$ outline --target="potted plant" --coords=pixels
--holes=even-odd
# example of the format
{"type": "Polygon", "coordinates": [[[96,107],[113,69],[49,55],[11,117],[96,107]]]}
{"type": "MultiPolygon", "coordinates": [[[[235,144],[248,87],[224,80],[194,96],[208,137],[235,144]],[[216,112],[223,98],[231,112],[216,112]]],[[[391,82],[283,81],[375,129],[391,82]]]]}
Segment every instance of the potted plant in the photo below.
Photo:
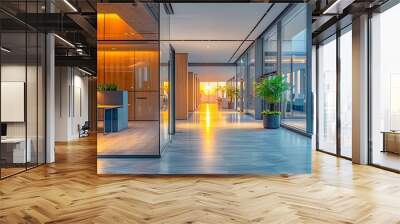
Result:
{"type": "Polygon", "coordinates": [[[279,110],[278,105],[282,98],[284,92],[288,90],[288,85],[285,79],[282,75],[273,75],[275,76],[267,77],[262,79],[257,83],[255,87],[257,96],[265,100],[269,104],[269,109],[262,112],[263,118],[263,122],[264,128],[272,129],[276,129],[280,127],[281,113],[279,110]]]}
{"type": "Polygon", "coordinates": [[[233,109],[233,101],[234,97],[236,97],[238,92],[234,86],[229,85],[228,84],[225,88],[227,99],[228,97],[228,109],[233,109]]]}

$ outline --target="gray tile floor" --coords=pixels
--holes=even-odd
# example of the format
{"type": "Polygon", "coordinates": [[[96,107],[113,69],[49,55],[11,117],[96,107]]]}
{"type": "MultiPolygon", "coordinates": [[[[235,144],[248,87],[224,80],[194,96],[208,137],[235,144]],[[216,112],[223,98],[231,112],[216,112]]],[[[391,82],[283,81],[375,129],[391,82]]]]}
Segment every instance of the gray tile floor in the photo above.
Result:
{"type": "Polygon", "coordinates": [[[249,116],[235,112],[213,110],[209,108],[194,113],[188,121],[179,121],[177,125],[177,132],[171,143],[167,145],[160,159],[152,158],[122,159],[98,159],[98,174],[104,174],[302,174],[311,172],[311,139],[283,128],[272,130],[263,129],[261,121],[256,121],[249,116]]]}

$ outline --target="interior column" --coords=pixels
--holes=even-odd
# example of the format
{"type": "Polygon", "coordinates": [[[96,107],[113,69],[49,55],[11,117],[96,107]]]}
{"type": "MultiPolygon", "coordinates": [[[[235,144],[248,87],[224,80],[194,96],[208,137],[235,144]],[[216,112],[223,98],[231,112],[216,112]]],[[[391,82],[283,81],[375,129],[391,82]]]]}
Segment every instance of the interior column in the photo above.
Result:
{"type": "Polygon", "coordinates": [[[353,19],[352,32],[353,30],[352,37],[352,71],[353,75],[352,80],[352,93],[353,97],[352,102],[352,162],[359,164],[368,164],[368,88],[368,15],[361,15],[360,17],[353,19]]]}
{"type": "Polygon", "coordinates": [[[175,87],[176,93],[175,97],[176,101],[176,119],[179,120],[187,120],[188,116],[188,54],[186,53],[176,53],[176,72],[175,87]]]}

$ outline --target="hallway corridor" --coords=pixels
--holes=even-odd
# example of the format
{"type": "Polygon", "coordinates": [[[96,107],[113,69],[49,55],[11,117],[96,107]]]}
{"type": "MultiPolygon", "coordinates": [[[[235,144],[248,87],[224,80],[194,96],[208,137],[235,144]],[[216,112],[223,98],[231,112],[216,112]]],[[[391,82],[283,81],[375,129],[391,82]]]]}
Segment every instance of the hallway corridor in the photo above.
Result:
{"type": "Polygon", "coordinates": [[[105,174],[299,174],[311,172],[311,139],[282,128],[275,130],[269,130],[263,129],[261,121],[254,120],[251,116],[228,110],[218,110],[217,104],[201,104],[198,112],[193,112],[188,121],[177,121],[177,131],[172,141],[163,151],[161,158],[98,159],[98,174],[105,174]]]}

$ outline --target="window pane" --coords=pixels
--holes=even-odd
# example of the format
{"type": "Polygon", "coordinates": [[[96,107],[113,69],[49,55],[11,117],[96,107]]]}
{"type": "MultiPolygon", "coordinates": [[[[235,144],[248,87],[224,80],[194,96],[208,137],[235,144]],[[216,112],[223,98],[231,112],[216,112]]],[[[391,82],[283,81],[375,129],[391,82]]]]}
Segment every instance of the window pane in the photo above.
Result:
{"type": "Polygon", "coordinates": [[[277,30],[277,26],[275,25],[264,37],[264,73],[276,73],[277,71],[277,63],[278,47],[277,30]]]}
{"type": "Polygon", "coordinates": [[[306,131],[306,105],[307,85],[306,87],[307,73],[306,69],[307,45],[306,37],[307,35],[307,11],[305,5],[300,5],[291,12],[282,22],[282,56],[281,67],[282,74],[286,79],[286,80],[289,85],[289,90],[284,95],[282,102],[282,122],[293,127],[306,131]]]}
{"type": "MultiPolygon", "coordinates": [[[[159,4],[155,3],[139,3],[135,4],[127,3],[97,3],[98,15],[98,49],[98,90],[97,94],[98,118],[97,149],[98,155],[105,156],[158,156],[160,151],[160,61],[165,62],[164,58],[160,58],[160,49],[158,20],[154,19],[152,13],[158,16],[159,4]],[[107,88],[114,85],[113,91],[107,88]]],[[[161,69],[163,81],[165,78],[165,70],[161,69]]],[[[164,24],[163,29],[163,36],[166,27],[164,24]]],[[[163,118],[163,128],[165,126],[163,118]]]]}
{"type": "Polygon", "coordinates": [[[337,80],[336,79],[336,40],[334,35],[333,37],[320,45],[318,49],[318,119],[318,137],[319,149],[332,153],[336,153],[336,85],[337,80]]]}
{"type": "Polygon", "coordinates": [[[393,27],[397,27],[400,20],[400,3],[384,12],[373,16],[372,21],[372,76],[371,80],[372,94],[371,100],[372,142],[373,146],[372,163],[398,170],[400,170],[400,102],[398,97],[400,94],[400,70],[398,56],[398,52],[400,52],[400,45],[397,43],[400,38],[400,34],[399,30],[393,27]],[[385,135],[381,132],[388,132],[385,135]]]}
{"type": "Polygon", "coordinates": [[[340,89],[340,108],[341,112],[340,116],[341,124],[341,155],[351,158],[352,156],[352,36],[351,27],[341,32],[343,33],[340,38],[340,89]]]}
{"type": "Polygon", "coordinates": [[[248,61],[247,65],[248,73],[246,79],[246,107],[245,112],[254,116],[255,116],[255,92],[254,88],[255,82],[255,47],[253,46],[249,49],[248,54],[248,61]]]}
{"type": "Polygon", "coordinates": [[[31,140],[26,140],[25,98],[26,84],[26,37],[25,30],[18,30],[8,31],[6,28],[1,30],[1,57],[1,105],[2,143],[0,147],[1,153],[1,177],[5,177],[25,170],[26,162],[31,162],[31,140]]]}

